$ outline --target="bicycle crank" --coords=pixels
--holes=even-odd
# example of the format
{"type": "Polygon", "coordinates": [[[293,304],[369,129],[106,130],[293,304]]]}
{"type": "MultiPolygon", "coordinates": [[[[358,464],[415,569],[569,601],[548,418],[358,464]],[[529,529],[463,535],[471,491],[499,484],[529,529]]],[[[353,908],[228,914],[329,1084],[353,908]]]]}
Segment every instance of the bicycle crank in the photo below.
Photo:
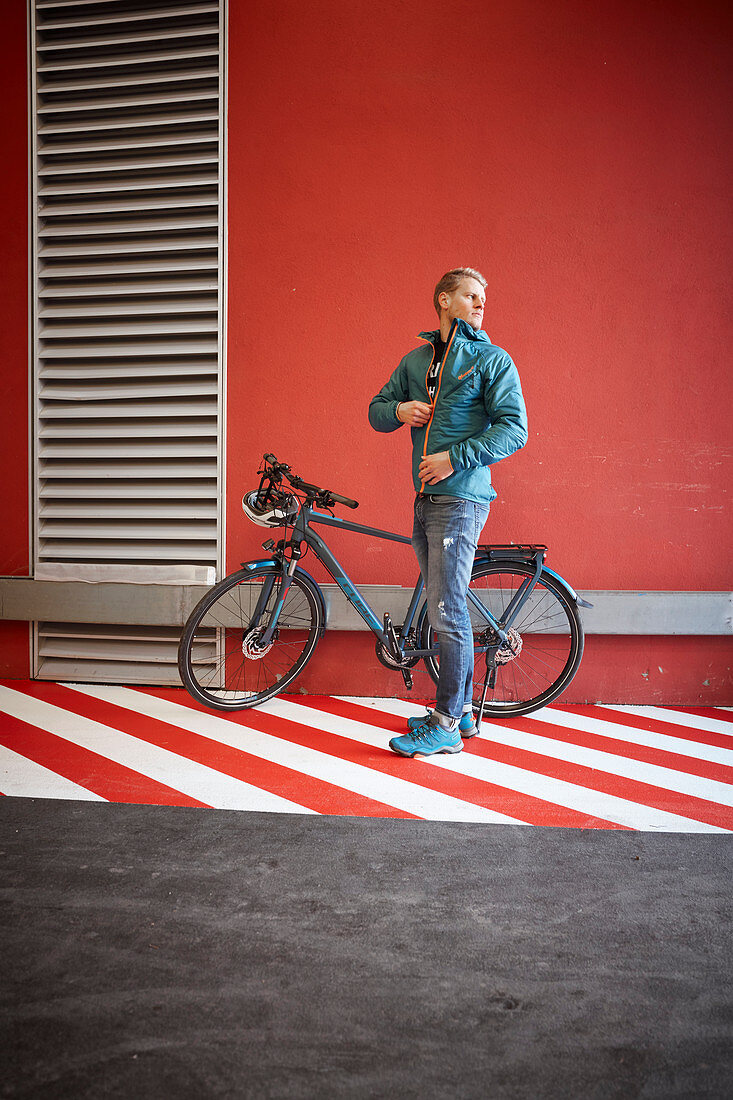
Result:
{"type": "MultiPolygon", "coordinates": [[[[414,656],[400,655],[396,631],[391,621],[389,614],[385,614],[385,633],[389,641],[389,645],[378,639],[375,647],[377,658],[385,667],[400,671],[402,675],[407,690],[412,690],[413,685],[412,676],[410,669],[419,662],[419,657],[414,656]]],[[[416,634],[415,630],[409,630],[406,640],[407,645],[416,648],[416,634]]]]}
{"type": "Polygon", "coordinates": [[[376,655],[380,662],[386,667],[393,670],[403,670],[412,668],[419,662],[420,658],[407,655],[400,660],[396,659],[391,652],[383,642],[377,640],[375,648],[376,655]]]}

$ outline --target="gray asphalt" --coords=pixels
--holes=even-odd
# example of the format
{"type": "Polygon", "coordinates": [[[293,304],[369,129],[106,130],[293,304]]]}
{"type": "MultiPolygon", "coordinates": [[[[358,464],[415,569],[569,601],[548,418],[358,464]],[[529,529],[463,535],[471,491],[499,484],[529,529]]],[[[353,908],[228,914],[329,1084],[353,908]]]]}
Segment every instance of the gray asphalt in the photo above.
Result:
{"type": "Polygon", "coordinates": [[[728,836],[558,830],[504,826],[285,815],[0,798],[3,975],[1,1095],[13,1097],[354,1097],[623,1098],[730,1097],[733,1093],[730,881],[733,849],[728,836]]]}

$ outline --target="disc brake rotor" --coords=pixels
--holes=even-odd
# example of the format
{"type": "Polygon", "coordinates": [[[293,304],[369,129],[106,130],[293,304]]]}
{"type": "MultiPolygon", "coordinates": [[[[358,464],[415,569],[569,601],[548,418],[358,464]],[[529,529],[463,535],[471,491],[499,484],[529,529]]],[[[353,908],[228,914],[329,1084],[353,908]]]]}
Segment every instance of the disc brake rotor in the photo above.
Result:
{"type": "Polygon", "coordinates": [[[517,630],[512,627],[507,632],[507,642],[500,647],[496,654],[495,660],[497,664],[506,664],[515,659],[521,652],[523,643],[521,636],[517,630]]]}
{"type": "Polygon", "coordinates": [[[244,635],[242,642],[242,651],[245,658],[255,660],[262,659],[271,649],[276,639],[277,631],[274,632],[269,643],[263,647],[259,643],[260,634],[259,630],[255,629],[244,635]]]}

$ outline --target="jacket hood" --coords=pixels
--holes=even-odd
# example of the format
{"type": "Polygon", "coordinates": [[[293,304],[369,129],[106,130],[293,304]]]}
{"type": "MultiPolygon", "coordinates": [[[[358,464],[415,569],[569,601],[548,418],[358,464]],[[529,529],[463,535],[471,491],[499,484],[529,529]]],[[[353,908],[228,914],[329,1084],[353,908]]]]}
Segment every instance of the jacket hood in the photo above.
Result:
{"type": "MultiPolygon", "coordinates": [[[[476,330],[467,322],[461,319],[455,319],[452,324],[451,328],[456,327],[458,334],[469,340],[488,345],[491,345],[491,341],[486,332],[482,329],[476,330]]],[[[419,338],[434,344],[440,336],[440,330],[422,332],[418,334],[419,338]]]]}

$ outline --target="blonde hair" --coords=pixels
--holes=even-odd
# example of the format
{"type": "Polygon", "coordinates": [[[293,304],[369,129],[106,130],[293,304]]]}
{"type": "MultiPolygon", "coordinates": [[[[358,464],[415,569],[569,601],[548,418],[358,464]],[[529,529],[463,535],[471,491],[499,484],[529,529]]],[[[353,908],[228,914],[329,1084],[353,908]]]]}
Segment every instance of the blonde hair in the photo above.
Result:
{"type": "Polygon", "coordinates": [[[472,278],[479,282],[484,289],[487,285],[487,281],[483,275],[475,269],[468,267],[460,267],[462,268],[453,269],[443,275],[435,287],[434,296],[434,305],[439,318],[441,317],[441,307],[439,303],[439,297],[443,292],[451,294],[455,291],[464,278],[472,278]]]}

